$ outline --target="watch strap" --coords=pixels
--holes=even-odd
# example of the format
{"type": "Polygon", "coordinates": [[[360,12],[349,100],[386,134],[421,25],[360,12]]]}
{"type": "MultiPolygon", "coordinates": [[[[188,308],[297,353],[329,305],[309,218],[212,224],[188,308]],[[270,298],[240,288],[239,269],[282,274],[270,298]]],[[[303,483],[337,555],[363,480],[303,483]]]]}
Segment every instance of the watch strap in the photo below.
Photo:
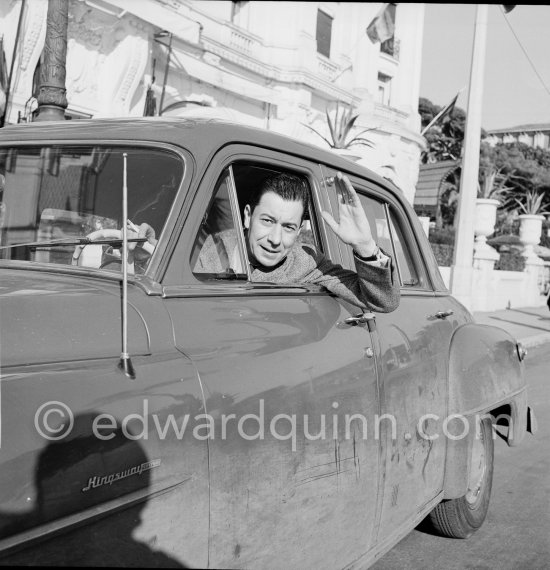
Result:
{"type": "Polygon", "coordinates": [[[355,254],[360,260],[368,262],[377,261],[379,258],[380,250],[379,246],[377,246],[375,251],[371,256],[365,257],[361,256],[356,252],[354,252],[355,254]]]}

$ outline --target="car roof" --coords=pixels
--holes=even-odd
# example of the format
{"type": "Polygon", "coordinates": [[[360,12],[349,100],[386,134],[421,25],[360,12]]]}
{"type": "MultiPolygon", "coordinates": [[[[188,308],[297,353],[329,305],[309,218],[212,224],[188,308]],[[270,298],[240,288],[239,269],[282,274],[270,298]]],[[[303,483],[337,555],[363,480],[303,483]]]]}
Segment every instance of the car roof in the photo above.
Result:
{"type": "Polygon", "coordinates": [[[333,152],[269,130],[249,126],[221,119],[187,116],[184,118],[144,117],[79,119],[63,121],[39,121],[6,126],[0,130],[0,144],[34,143],[40,141],[134,141],[165,143],[181,146],[188,149],[196,158],[208,159],[212,152],[228,144],[250,144],[276,150],[284,149],[287,153],[303,157],[370,180],[384,187],[394,194],[403,194],[396,186],[369,169],[333,152]],[[186,136],[186,131],[193,130],[193,136],[186,136]]]}

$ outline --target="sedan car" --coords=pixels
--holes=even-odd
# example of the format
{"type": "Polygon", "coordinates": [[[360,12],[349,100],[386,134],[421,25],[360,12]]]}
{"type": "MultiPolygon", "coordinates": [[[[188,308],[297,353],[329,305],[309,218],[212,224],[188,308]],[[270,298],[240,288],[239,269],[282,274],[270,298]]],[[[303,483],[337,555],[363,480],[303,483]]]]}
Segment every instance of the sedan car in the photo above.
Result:
{"type": "Polygon", "coordinates": [[[502,329],[476,324],[468,311],[449,294],[415,213],[397,186],[338,155],[273,133],[214,120],[149,118],[30,123],[0,129],[0,308],[1,312],[0,451],[0,562],[7,564],[84,565],[239,568],[363,568],[375,561],[427,516],[436,532],[464,539],[481,526],[489,506],[496,432],[512,446],[519,443],[530,426],[521,346],[502,329]],[[377,244],[391,257],[400,286],[400,304],[386,312],[367,311],[313,283],[254,281],[243,236],[243,208],[266,177],[286,173],[301,178],[311,196],[300,239],[343,269],[355,270],[356,256],[329,228],[320,211],[339,217],[335,179],[340,171],[348,177],[361,201],[377,244]],[[235,232],[239,245],[232,260],[222,259],[224,271],[205,269],[198,261],[206,241],[225,231],[235,232]]]}

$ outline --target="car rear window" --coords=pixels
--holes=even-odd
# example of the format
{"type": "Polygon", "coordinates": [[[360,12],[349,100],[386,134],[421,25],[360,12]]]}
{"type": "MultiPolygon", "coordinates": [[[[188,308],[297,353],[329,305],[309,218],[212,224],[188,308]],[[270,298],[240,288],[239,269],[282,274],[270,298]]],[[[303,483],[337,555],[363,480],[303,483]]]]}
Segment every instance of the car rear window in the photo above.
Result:
{"type": "Polygon", "coordinates": [[[145,271],[157,240],[162,231],[184,173],[183,160],[177,155],[167,149],[96,145],[41,145],[13,147],[0,149],[0,259],[27,261],[31,263],[40,263],[70,265],[115,271],[121,271],[122,197],[124,164],[123,155],[127,155],[126,174],[128,197],[128,218],[136,231],[128,233],[131,251],[128,258],[129,272],[141,273],[145,271]]]}
{"type": "Polygon", "coordinates": [[[376,199],[360,193],[359,197],[369,221],[374,238],[383,250],[394,258],[402,287],[411,288],[427,288],[427,282],[422,271],[418,270],[413,253],[414,244],[411,239],[407,239],[404,232],[404,220],[400,217],[395,209],[376,199]]]}

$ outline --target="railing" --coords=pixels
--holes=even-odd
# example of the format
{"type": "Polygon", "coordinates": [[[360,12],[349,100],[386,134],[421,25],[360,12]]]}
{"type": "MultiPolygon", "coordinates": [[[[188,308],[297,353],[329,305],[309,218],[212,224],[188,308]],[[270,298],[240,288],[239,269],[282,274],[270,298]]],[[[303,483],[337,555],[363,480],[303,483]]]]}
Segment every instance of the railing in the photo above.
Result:
{"type": "Polygon", "coordinates": [[[397,122],[402,123],[406,122],[409,116],[408,114],[400,110],[378,103],[375,106],[374,114],[376,117],[397,122]]]}
{"type": "Polygon", "coordinates": [[[235,49],[250,56],[253,53],[257,53],[257,49],[260,45],[259,42],[254,39],[246,34],[235,29],[230,28],[230,32],[229,39],[228,43],[230,48],[235,49]]]}
{"type": "Polygon", "coordinates": [[[338,65],[323,57],[318,55],[317,59],[318,63],[318,72],[322,77],[326,79],[331,80],[335,77],[339,67],[338,65]]]}

